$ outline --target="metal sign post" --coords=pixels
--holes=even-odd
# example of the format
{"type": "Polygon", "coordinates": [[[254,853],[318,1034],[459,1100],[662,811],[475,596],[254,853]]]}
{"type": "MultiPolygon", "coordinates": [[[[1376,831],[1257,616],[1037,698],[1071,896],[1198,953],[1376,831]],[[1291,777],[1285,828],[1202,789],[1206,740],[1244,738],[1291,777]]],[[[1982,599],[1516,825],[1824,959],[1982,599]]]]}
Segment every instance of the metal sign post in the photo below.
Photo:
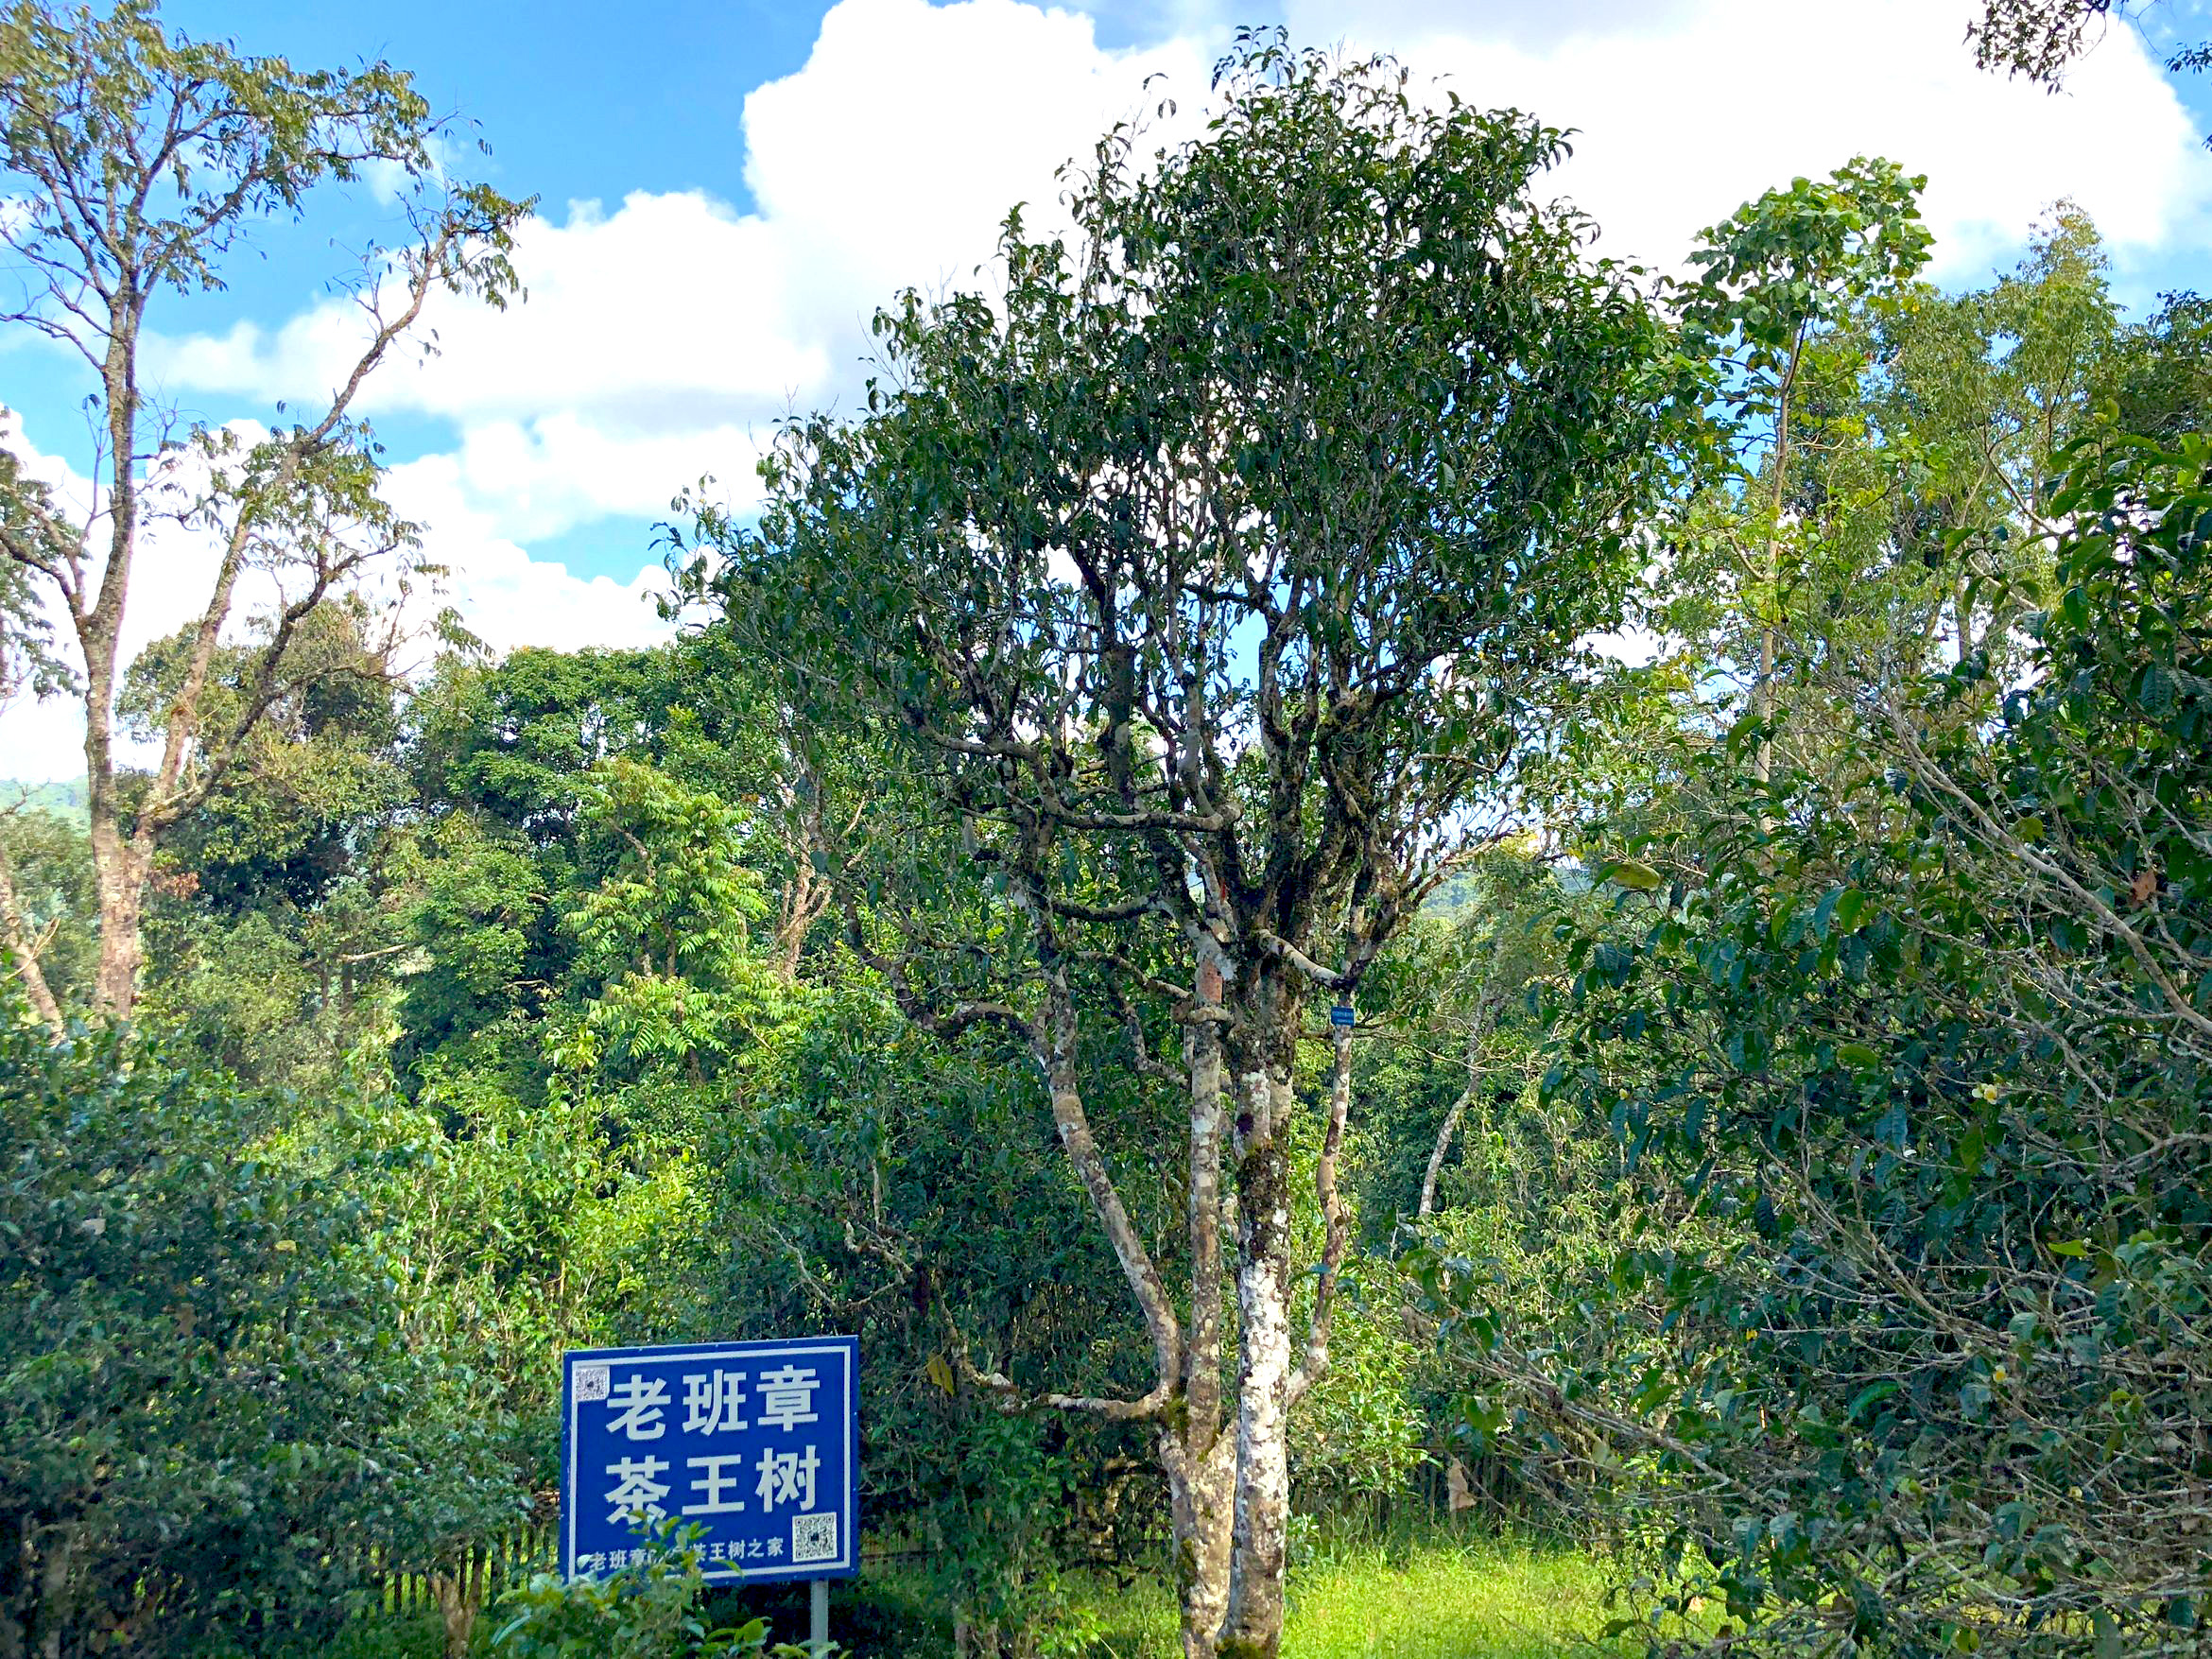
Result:
{"type": "Polygon", "coordinates": [[[816,1579],[810,1582],[809,1634],[808,1650],[819,1659],[827,1652],[829,1646],[828,1628],[829,1582],[826,1579],[816,1579]]]}
{"type": "Polygon", "coordinates": [[[811,1580],[810,1633],[816,1653],[827,1643],[827,1580],[858,1574],[858,1357],[856,1338],[829,1337],[773,1342],[728,1342],[570,1352],[564,1356],[561,1560],[565,1576],[597,1576],[648,1560],[655,1522],[696,1527],[700,1571],[710,1584],[811,1580]]]}

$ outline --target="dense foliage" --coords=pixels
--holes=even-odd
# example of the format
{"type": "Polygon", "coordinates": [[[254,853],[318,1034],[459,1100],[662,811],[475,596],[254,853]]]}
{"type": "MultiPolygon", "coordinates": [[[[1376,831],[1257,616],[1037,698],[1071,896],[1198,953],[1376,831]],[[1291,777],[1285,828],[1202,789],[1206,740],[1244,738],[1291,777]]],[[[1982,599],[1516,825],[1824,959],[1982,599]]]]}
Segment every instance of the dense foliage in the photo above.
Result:
{"type": "MultiPolygon", "coordinates": [[[[2212,529],[2212,452],[2200,435],[2174,444],[2094,433],[2076,441],[2048,505],[2060,531],[2040,606],[1996,576],[1986,603],[2017,607],[2019,636],[1965,649],[1953,665],[1886,684],[1815,667],[1863,746],[1853,763],[1789,768],[1735,811],[1637,835],[1633,858],[1609,865],[1621,903],[1610,926],[1574,929],[1547,1089],[1609,1125],[1627,1153],[1610,1260],[1553,1259],[1608,1322],[1596,1338],[1529,1316],[1501,1258],[1427,1264],[1471,1361],[1495,1384],[1476,1426],[1616,1491],[1625,1469],[1672,1494],[1664,1526],[1622,1516],[1663,1559],[1690,1562],[1658,1605],[1679,1615],[1708,1595],[1761,1641],[1921,1653],[1965,1650],[2195,1651],[2205,1588],[2206,1367],[2212,940],[2206,933],[2207,531],[2212,529]]],[[[1766,731],[1754,717],[1691,760],[1682,787],[1709,792],[1736,775],[1766,731]]]]}
{"type": "Polygon", "coordinates": [[[0,1333],[0,1604],[8,1652],[168,1651],[336,1628],[378,1547],[426,1560],[512,1519],[519,1506],[502,1445],[502,1417],[471,1362],[402,1328],[349,1184],[307,1175],[280,1144],[276,1104],[161,1051],[92,1031],[51,1045],[16,1004],[0,1024],[0,1293],[9,1313],[0,1333]]]}
{"type": "MultiPolygon", "coordinates": [[[[1068,235],[1007,221],[993,291],[890,299],[866,409],[786,429],[756,517],[706,510],[663,533],[679,636],[656,649],[484,653],[462,635],[412,676],[352,559],[413,555],[346,406],[241,458],[209,522],[320,583],[296,616],[163,638],[91,689],[99,748],[83,786],[0,803],[0,1654],[297,1652],[376,1624],[388,1578],[425,1577],[459,1654],[761,1652],[786,1609],[705,1599],[681,1538],[607,1581],[562,1583],[515,1540],[555,1502],[562,1348],[838,1330],[860,1337],[868,1544],[910,1555],[892,1648],[1028,1659],[1097,1634],[1080,1572],[1159,1579],[1191,1655],[1273,1651],[1284,1581],[1317,1531],[1409,1510],[1571,1539],[1619,1588],[1609,1642],[1658,1655],[2199,1654],[2212,1642],[2212,302],[2185,291],[2127,316],[2089,217],[2055,202],[2016,268],[1979,287],[1935,288],[1917,178],[1875,156],[1760,194],[1700,236],[1673,279],[1603,263],[1543,181],[1566,140],[1533,117],[1430,97],[1396,64],[1305,53],[1256,32],[1224,64],[1209,126],[1172,151],[1120,128],[1067,177],[1068,235]],[[514,1558],[506,1603],[486,1609],[482,1550],[514,1558]],[[133,773],[111,735],[162,754],[133,773]]],[[[168,38],[141,5],[98,21],[20,1],[0,9],[11,167],[86,166],[155,93],[215,102],[243,194],[186,205],[289,212],[380,156],[428,190],[434,124],[398,71],[322,78],[168,38]],[[109,101],[40,136],[73,28],[109,101]]],[[[82,541],[0,441],[0,696],[60,684],[39,570],[82,541]]],[[[506,201],[441,198],[409,286],[507,292],[506,201]]],[[[2048,79],[2110,7],[1992,0],[1978,50],[2048,79]]],[[[214,281],[230,228],[184,245],[161,283],[214,281]]],[[[66,202],[7,216],[55,260],[66,202]]]]}
{"type": "Polygon", "coordinates": [[[1073,235],[1037,239],[1008,220],[997,293],[907,300],[876,322],[884,367],[862,422],[795,422],[763,470],[772,493],[756,528],[704,515],[705,550],[683,569],[749,653],[784,669],[782,695],[813,734],[883,732],[886,761],[909,772],[915,851],[870,871],[872,915],[848,932],[910,1021],[945,1039],[986,1030],[1026,1052],[1152,1350],[1149,1374],[1126,1384],[1068,1365],[1042,1396],[1012,1382],[1005,1353],[954,1356],[972,1382],[1024,1402],[1148,1426],[1170,1495],[1188,1654],[1276,1652],[1289,1519],[1288,1416],[1325,1374],[1352,1213],[1340,1191],[1351,1039],[1334,1039],[1339,1087],[1299,1088],[1312,1003],[1353,1000],[1368,969],[1463,854],[1486,844],[1587,658],[1583,636],[1616,620],[1634,553],[1624,528],[1651,492],[1669,357],[1665,331],[1631,271],[1587,256],[1588,224],[1539,194],[1564,139],[1529,117],[1416,101],[1394,63],[1339,60],[1253,34],[1218,70],[1222,112],[1201,138],[1141,162],[1134,130],[1112,133],[1072,185],[1073,235]],[[1307,1184],[1292,1182],[1303,1106],[1322,1108],[1307,1184]],[[1136,1156],[1172,1175],[1126,1194],[1115,1165],[1136,1156]],[[1303,1253],[1292,1214],[1307,1190],[1322,1225],[1303,1253]],[[1293,1332],[1292,1287],[1312,1273],[1314,1297],[1293,1332]]]}

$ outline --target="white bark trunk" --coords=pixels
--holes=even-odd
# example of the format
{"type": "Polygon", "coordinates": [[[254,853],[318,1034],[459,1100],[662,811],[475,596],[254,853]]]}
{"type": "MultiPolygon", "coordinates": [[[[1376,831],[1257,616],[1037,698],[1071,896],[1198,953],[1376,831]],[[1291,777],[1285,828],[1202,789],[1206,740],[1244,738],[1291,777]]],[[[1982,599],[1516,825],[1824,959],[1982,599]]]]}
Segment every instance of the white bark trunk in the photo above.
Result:
{"type": "Polygon", "coordinates": [[[1447,1113],[1437,1135],[1426,1171],[1418,1201],[1417,1216],[1426,1218],[1432,1214],[1443,1165],[1465,1112],[1477,1097],[1482,1080],[1480,1063],[1481,1046],[1490,1025],[1487,987],[1469,1029],[1466,1050],[1466,1085],[1447,1113]]]}
{"type": "Polygon", "coordinates": [[[1287,1423],[1292,1351],[1287,1287],[1290,1225],[1287,1157],[1283,1136],[1293,1098],[1287,1068],[1249,1075],[1245,1081],[1247,1129],[1238,1136],[1239,1253],[1236,1275],[1241,1347],[1236,1442],[1236,1481],[1228,1607],[1217,1650],[1225,1659],[1276,1659],[1283,1623],[1288,1503],[1287,1423]]]}
{"type": "Polygon", "coordinates": [[[1226,1659],[1271,1659],[1278,1652],[1282,1626],[1288,1504],[1286,1400],[1291,1351],[1287,1300],[1281,1275],[1272,1262],[1255,1261],[1239,1264],[1238,1297],[1244,1330],[1236,1435],[1236,1499],[1228,1609],[1218,1650],[1226,1659]]]}
{"type": "MultiPolygon", "coordinates": [[[[1234,1504],[1234,1441],[1222,1434],[1222,1331],[1225,1302],[1222,1251],[1222,1155],[1228,1121],[1223,1097],[1223,1047],[1218,1025],[1203,1020],[1190,1027],[1186,1040],[1189,1079],[1189,1169],[1186,1219],[1190,1249],[1189,1315],[1184,1336],[1183,1415],[1179,1426],[1162,1427],[1162,1460],[1169,1471],[1181,1633],[1185,1659],[1212,1659],[1227,1609],[1234,1504]]],[[[1200,959],[1195,999],[1203,1008],[1218,1008],[1225,976],[1217,944],[1202,934],[1194,940],[1200,959]]]]}
{"type": "Polygon", "coordinates": [[[1171,1470],[1170,1488],[1181,1632],[1184,1659],[1213,1659],[1228,1604],[1234,1498],[1233,1442],[1219,1439],[1202,1459],[1185,1460],[1171,1429],[1164,1429],[1163,1460],[1171,1470]]]}
{"type": "Polygon", "coordinates": [[[1476,1085],[1471,1081],[1451,1106],[1439,1131],[1427,1164],[1418,1200],[1417,1217],[1426,1218],[1433,1213],[1436,1194],[1443,1163],[1464,1113],[1474,1098],[1476,1085]]]}

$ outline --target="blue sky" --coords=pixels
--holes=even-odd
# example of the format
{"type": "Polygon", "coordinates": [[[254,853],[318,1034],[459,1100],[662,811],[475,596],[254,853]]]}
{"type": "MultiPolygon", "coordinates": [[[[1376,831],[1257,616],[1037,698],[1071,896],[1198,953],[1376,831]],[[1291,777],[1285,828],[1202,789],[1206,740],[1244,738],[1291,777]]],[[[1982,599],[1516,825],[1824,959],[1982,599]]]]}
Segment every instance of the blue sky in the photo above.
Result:
{"type": "MultiPolygon", "coordinates": [[[[506,316],[453,306],[438,317],[442,355],[386,372],[370,406],[392,459],[391,494],[452,569],[451,598],[494,645],[623,643],[652,637],[650,527],[677,489],[704,474],[742,510],[757,441],[786,408],[851,405],[871,309],[904,285],[966,281],[1012,199],[1051,212],[1054,166],[1111,121],[1148,106],[1147,77],[1162,75],[1191,122],[1234,13],[1207,0],[1132,0],[1086,11],[994,0],[842,0],[836,8],[734,0],[718,5],[422,4],[309,8],[263,0],[171,0],[170,24],[308,65],[382,57],[413,71],[435,107],[467,114],[494,153],[455,152],[452,169],[542,201],[518,254],[531,300],[506,316]]],[[[1290,0],[1287,16],[1300,39],[1385,47],[1474,99],[1531,109],[1583,134],[1558,183],[1606,225],[1605,251],[1677,262],[1696,231],[1766,186],[1872,151],[1927,172],[1941,280],[1976,283],[2016,259],[2038,212],[2060,195],[2080,200],[2109,233],[2121,295],[2144,303],[2161,287],[2212,286],[2212,161],[2196,141],[2212,124],[2212,85],[2167,80],[2136,33],[2116,27],[2056,98],[1976,73],[1961,36],[1979,0],[1290,0]]],[[[152,383],[189,420],[259,421],[332,385],[355,325],[325,285],[389,210],[359,191],[315,201],[306,225],[271,229],[220,293],[171,305],[153,320],[152,383]]],[[[11,441],[66,490],[85,462],[78,372],[42,346],[0,342],[0,396],[19,418],[11,441]]],[[[65,704],[0,709],[0,776],[74,776],[78,730],[65,704]]],[[[150,549],[127,637],[142,641],[177,626],[204,582],[205,552],[182,541],[150,549]]],[[[2185,33],[2212,34],[2203,0],[2170,0],[2152,17],[2185,33]]]]}

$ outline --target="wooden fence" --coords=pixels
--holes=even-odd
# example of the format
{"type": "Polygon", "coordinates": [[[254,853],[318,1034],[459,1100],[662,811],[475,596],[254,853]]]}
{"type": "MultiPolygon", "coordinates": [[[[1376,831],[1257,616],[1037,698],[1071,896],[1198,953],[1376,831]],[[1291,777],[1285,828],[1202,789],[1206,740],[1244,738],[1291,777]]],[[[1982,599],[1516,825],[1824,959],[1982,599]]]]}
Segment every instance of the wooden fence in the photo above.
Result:
{"type": "MultiPolygon", "coordinates": [[[[419,1560],[397,1561],[383,1552],[372,1550],[368,1577],[375,1591],[375,1604],[388,1614],[407,1614],[441,1608],[433,1578],[445,1577],[456,1599],[476,1609],[490,1609],[507,1590],[537,1572],[558,1570],[558,1506],[550,1493],[541,1495],[531,1520],[469,1550],[464,1559],[434,1572],[419,1560]]],[[[1402,1489],[1363,1501],[1357,1508],[1378,1529],[1385,1529],[1393,1516],[1408,1512],[1442,1520],[1480,1505],[1504,1512],[1513,1509],[1510,1492],[1499,1491],[1505,1472],[1483,1459],[1473,1471],[1458,1467],[1458,1460],[1443,1452],[1429,1458],[1402,1489]]],[[[897,1565],[927,1560],[935,1553],[906,1537],[877,1535],[864,1540],[859,1557],[863,1568],[897,1565]]]]}
{"type": "MultiPolygon", "coordinates": [[[[534,1572],[551,1570],[556,1564],[556,1528],[550,1520],[523,1526],[470,1548],[462,1558],[439,1571],[458,1583],[463,1598],[477,1607],[490,1607],[508,1587],[526,1581],[534,1572]]],[[[440,1604],[433,1582],[433,1572],[418,1561],[399,1562],[383,1552],[372,1551],[369,1577],[376,1591],[376,1604],[388,1613],[403,1614],[438,1608],[440,1604]]]]}

